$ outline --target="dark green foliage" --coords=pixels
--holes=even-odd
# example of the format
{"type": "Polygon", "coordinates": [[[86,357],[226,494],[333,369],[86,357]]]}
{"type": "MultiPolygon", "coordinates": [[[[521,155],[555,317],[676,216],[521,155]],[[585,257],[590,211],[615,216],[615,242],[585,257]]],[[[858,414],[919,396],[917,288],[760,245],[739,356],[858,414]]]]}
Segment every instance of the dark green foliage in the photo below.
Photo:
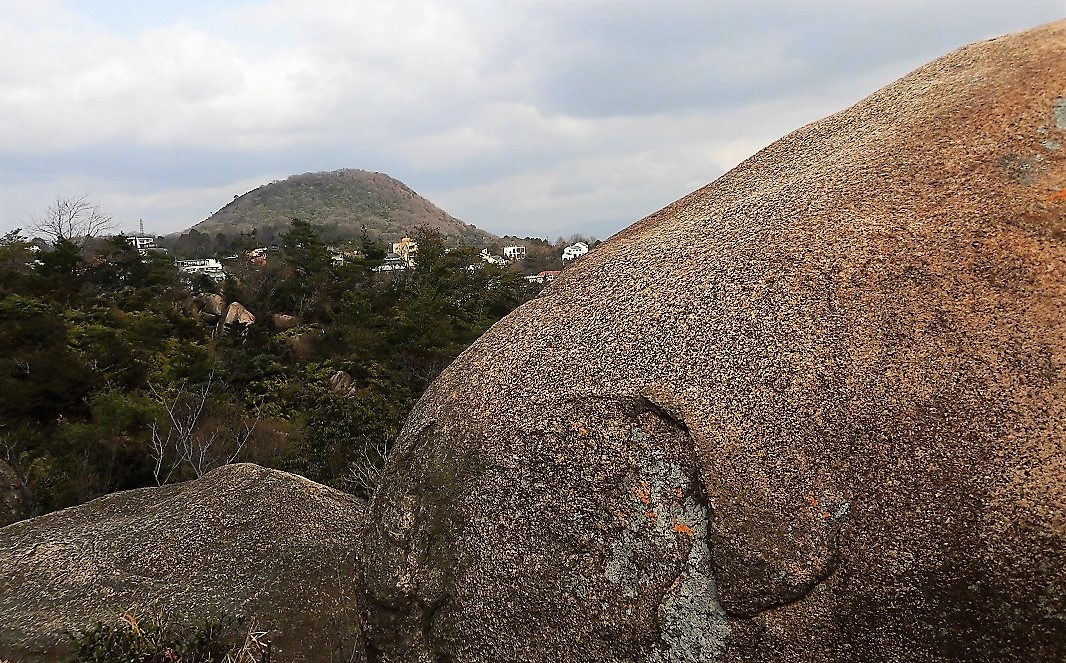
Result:
{"type": "Polygon", "coordinates": [[[422,229],[412,235],[419,245],[415,271],[375,273],[386,252],[364,232],[359,252],[336,264],[316,225],[293,219],[264,264],[241,259],[226,264],[231,276],[219,290],[225,302],[240,302],[257,316],[253,326],[232,324],[216,335],[214,322],[201,316],[187,286],[181,282],[169,256],[140,256],[122,237],[94,239],[88,252],[61,241],[50,251],[35,252],[17,231],[0,238],[0,456],[19,471],[41,512],[71,506],[113,491],[193,478],[223,463],[243,460],[298,472],[312,479],[364,495],[412,405],[442,369],[489,326],[535,293],[519,274],[483,264],[474,249],[455,247],[437,231],[422,229]],[[274,313],[296,316],[301,324],[281,333],[270,322],[274,313]],[[352,382],[335,391],[329,380],[343,370],[352,382]]]}
{"type": "Polygon", "coordinates": [[[311,398],[306,415],[303,438],[294,446],[285,464],[288,469],[319,482],[341,489],[352,489],[350,474],[353,465],[383,463],[382,452],[396,435],[413,401],[398,394],[393,399],[372,389],[363,389],[356,393],[342,395],[326,392],[311,398]]]}
{"type": "Polygon", "coordinates": [[[44,424],[67,412],[84,413],[84,400],[91,387],[90,372],[69,347],[66,327],[54,306],[37,298],[10,295],[0,300],[0,381],[0,421],[17,421],[44,424]]]}
{"type": "Polygon", "coordinates": [[[114,624],[97,623],[94,627],[78,634],[68,634],[73,654],[67,659],[71,663],[219,663],[225,660],[257,661],[260,647],[249,643],[242,618],[223,614],[192,625],[179,624],[167,619],[140,618],[128,612],[114,624]]]}

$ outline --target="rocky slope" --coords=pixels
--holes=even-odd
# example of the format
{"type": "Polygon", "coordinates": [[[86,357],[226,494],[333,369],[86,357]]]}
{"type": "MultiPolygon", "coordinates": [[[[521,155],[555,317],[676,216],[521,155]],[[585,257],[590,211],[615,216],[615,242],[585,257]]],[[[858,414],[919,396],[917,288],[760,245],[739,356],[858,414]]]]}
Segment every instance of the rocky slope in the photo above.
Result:
{"type": "Polygon", "coordinates": [[[889,661],[1066,659],[1066,252],[1066,21],[961,49],[922,68],[845,111],[794,132],[711,184],[621,232],[567,271],[537,299],[498,323],[443,374],[412,413],[367,513],[365,630],[375,661],[889,661]]]}
{"type": "Polygon", "coordinates": [[[247,464],[225,466],[193,482],[113,494],[85,504],[0,528],[0,658],[21,662],[62,660],[66,650],[63,630],[82,631],[98,621],[113,623],[127,608],[148,616],[164,611],[178,622],[203,620],[222,611],[247,617],[272,635],[276,661],[362,660],[353,599],[357,576],[353,560],[364,505],[355,498],[296,476],[247,464]]]}
{"type": "Polygon", "coordinates": [[[238,197],[207,219],[192,228],[207,235],[248,233],[254,229],[286,230],[290,220],[295,217],[325,228],[325,235],[332,240],[339,237],[358,239],[364,225],[374,238],[395,241],[420,226],[432,228],[447,236],[460,238],[469,244],[481,245],[496,237],[465,223],[448,214],[400,182],[384,174],[351,169],[330,172],[306,173],[261,186],[238,197]]]}

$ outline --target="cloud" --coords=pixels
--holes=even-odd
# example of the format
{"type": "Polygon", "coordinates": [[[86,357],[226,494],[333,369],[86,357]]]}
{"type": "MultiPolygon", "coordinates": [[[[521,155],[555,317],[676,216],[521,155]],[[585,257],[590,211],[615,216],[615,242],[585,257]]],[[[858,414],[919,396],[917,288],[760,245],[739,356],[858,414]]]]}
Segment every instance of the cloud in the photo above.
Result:
{"type": "Polygon", "coordinates": [[[123,217],[142,217],[170,230],[189,227],[247,188],[293,173],[351,167],[389,172],[460,218],[497,232],[560,234],[593,227],[603,236],[709,181],[756,150],[792,129],[840,109],[937,55],[974,40],[1028,27],[1066,13],[1063,0],[1015,3],[897,0],[775,0],[757,3],[624,0],[412,0],[336,2],[321,0],[166,4],[0,0],[0,226],[18,225],[28,210],[43,208],[56,193],[88,194],[123,217]]]}

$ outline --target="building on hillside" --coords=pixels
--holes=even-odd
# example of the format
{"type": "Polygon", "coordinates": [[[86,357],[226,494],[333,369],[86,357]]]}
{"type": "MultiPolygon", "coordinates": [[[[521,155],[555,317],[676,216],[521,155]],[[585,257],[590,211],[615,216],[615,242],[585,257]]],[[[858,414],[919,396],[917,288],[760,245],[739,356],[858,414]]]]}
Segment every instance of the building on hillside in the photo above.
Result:
{"type": "Polygon", "coordinates": [[[529,275],[524,278],[529,282],[541,284],[553,281],[561,272],[557,270],[546,270],[534,275],[529,275]]]}
{"type": "Polygon", "coordinates": [[[361,254],[358,250],[344,250],[340,247],[330,246],[326,248],[330,252],[333,265],[340,266],[346,264],[359,258],[361,254]]]}
{"type": "Polygon", "coordinates": [[[413,268],[413,264],[411,264],[404,258],[394,253],[388,253],[382,264],[373,268],[374,272],[399,271],[404,270],[409,268],[413,268]]]}
{"type": "Polygon", "coordinates": [[[562,254],[562,260],[565,262],[574,260],[579,257],[588,253],[589,251],[589,247],[587,243],[583,242],[576,242],[576,243],[565,248],[562,254]]]}
{"type": "Polygon", "coordinates": [[[204,258],[202,259],[176,260],[174,264],[182,274],[193,276],[202,274],[206,275],[216,281],[223,281],[226,277],[222,264],[217,260],[213,258],[204,258]]]}
{"type": "Polygon", "coordinates": [[[507,260],[501,256],[490,254],[487,249],[482,249],[479,255],[484,262],[492,265],[505,266],[509,263],[507,260]]]}
{"type": "Polygon", "coordinates": [[[392,253],[406,261],[408,267],[415,267],[415,262],[414,257],[417,253],[418,249],[417,243],[409,237],[405,237],[398,242],[392,244],[392,253]]]}
{"type": "Polygon", "coordinates": [[[503,248],[503,253],[506,258],[512,261],[522,260],[526,258],[526,246],[515,245],[513,246],[507,246],[503,248]]]}
{"type": "Polygon", "coordinates": [[[126,240],[140,255],[145,256],[151,251],[159,250],[159,247],[156,247],[155,242],[155,238],[141,235],[135,236],[127,236],[126,240]]]}
{"type": "Polygon", "coordinates": [[[542,277],[546,283],[554,280],[561,272],[558,270],[547,270],[545,271],[539,272],[537,276],[542,277]]]}

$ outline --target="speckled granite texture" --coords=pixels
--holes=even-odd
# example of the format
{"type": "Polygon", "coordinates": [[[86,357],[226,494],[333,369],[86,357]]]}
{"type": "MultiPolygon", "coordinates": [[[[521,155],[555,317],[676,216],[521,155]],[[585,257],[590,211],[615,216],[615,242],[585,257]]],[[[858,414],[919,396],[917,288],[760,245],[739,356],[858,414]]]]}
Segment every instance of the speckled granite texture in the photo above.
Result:
{"type": "Polygon", "coordinates": [[[367,515],[365,625],[372,661],[810,661],[1065,660],[1066,656],[1066,90],[1066,21],[956,50],[842,112],[790,134],[714,182],[619,233],[563,273],[540,297],[501,321],[445,371],[414,410],[367,515]]]}
{"type": "Polygon", "coordinates": [[[67,652],[64,630],[81,631],[99,620],[114,624],[126,609],[151,617],[163,610],[177,621],[197,622],[224,611],[244,616],[272,635],[275,661],[360,661],[362,654],[354,600],[358,574],[355,564],[356,543],[365,505],[354,497],[290,474],[246,464],[224,466],[195,481],[114,494],[71,508],[0,528],[0,658],[17,663],[60,661],[67,652]]]}

